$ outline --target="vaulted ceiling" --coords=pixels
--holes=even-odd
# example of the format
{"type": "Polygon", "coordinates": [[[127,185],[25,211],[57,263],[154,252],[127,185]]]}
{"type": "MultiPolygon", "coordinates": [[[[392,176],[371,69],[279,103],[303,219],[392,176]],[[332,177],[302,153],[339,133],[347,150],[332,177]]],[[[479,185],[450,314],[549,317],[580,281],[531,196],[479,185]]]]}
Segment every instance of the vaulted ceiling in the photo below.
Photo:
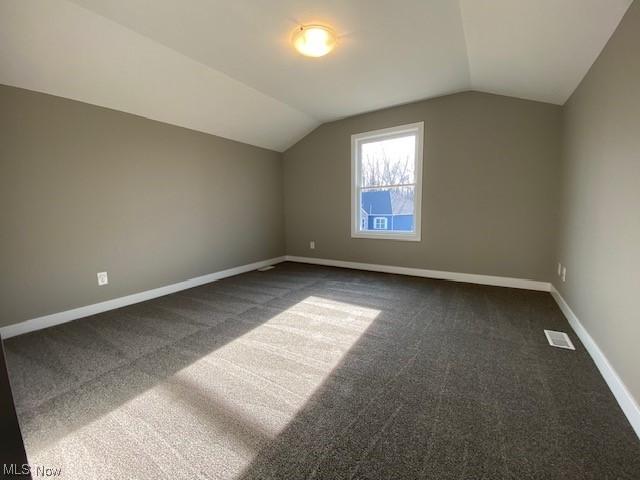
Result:
{"type": "Polygon", "coordinates": [[[389,106],[471,89],[558,104],[563,104],[573,92],[610,37],[632,0],[255,0],[1,0],[0,5],[0,83],[48,93],[114,109],[256,145],[282,151],[323,122],[389,106]],[[290,35],[298,24],[317,22],[332,25],[340,35],[339,46],[328,56],[315,59],[299,56],[290,45],[290,35]]]}

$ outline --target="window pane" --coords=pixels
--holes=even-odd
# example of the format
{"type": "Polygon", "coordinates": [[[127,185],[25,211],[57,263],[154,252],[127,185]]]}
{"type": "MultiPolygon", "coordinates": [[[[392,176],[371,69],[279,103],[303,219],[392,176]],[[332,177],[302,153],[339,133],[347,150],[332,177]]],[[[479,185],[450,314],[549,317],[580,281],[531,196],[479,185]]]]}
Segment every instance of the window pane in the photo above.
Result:
{"type": "Polygon", "coordinates": [[[366,187],[415,183],[415,148],[416,136],[412,135],[378,141],[361,143],[361,186],[366,187]]]}
{"type": "Polygon", "coordinates": [[[361,190],[360,195],[360,212],[359,223],[361,231],[384,232],[414,232],[414,203],[415,187],[409,187],[380,188],[361,190]]]}

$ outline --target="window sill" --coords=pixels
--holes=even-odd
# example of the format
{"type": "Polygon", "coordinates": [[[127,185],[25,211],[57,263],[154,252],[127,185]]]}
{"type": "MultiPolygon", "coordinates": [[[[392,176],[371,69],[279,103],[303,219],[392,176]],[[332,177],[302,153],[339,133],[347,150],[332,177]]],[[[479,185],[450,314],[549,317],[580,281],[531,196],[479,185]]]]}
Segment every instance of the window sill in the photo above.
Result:
{"type": "Polygon", "coordinates": [[[411,241],[417,242],[421,241],[420,235],[415,233],[410,234],[394,233],[363,232],[352,232],[351,235],[352,238],[363,238],[367,239],[388,240],[411,241]]]}

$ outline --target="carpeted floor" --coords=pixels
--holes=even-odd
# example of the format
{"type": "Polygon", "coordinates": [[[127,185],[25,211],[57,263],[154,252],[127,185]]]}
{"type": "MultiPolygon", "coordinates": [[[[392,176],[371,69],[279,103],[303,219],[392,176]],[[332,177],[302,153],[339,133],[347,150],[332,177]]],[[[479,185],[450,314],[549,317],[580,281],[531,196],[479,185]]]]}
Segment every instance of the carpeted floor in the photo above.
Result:
{"type": "Polygon", "coordinates": [[[591,360],[548,293],[491,287],[287,263],[266,272],[254,272],[5,341],[6,355],[30,463],[62,469],[62,478],[77,480],[118,479],[440,479],[640,479],[640,443],[591,360]],[[576,352],[548,347],[543,328],[567,331],[576,345],[576,352]]]}

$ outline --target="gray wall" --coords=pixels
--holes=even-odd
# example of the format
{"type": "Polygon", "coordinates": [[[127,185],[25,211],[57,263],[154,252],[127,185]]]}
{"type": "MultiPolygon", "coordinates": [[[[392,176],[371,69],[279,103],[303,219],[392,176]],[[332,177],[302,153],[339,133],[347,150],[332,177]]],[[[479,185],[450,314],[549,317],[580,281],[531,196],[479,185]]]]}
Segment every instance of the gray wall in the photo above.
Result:
{"type": "Polygon", "coordinates": [[[640,310],[638,303],[640,290],[640,2],[636,1],[632,5],[601,55],[565,107],[562,197],[562,219],[560,223],[557,259],[567,265],[566,284],[554,279],[556,286],[636,398],[640,401],[640,356],[638,346],[640,338],[640,310]]]}
{"type": "Polygon", "coordinates": [[[284,153],[286,241],[288,254],[342,260],[481,274],[508,276],[548,281],[552,276],[553,267],[558,183],[557,178],[561,138],[561,108],[553,105],[475,92],[467,92],[369,113],[322,125],[284,153]],[[425,137],[421,242],[350,238],[350,134],[419,121],[425,121],[425,137]],[[309,250],[309,240],[316,240],[316,250],[309,250]]]}
{"type": "Polygon", "coordinates": [[[182,281],[189,278],[284,254],[282,203],[282,159],[278,153],[74,101],[0,85],[0,326],[182,281]],[[110,274],[110,285],[98,288],[96,272],[105,270],[110,274]]]}

